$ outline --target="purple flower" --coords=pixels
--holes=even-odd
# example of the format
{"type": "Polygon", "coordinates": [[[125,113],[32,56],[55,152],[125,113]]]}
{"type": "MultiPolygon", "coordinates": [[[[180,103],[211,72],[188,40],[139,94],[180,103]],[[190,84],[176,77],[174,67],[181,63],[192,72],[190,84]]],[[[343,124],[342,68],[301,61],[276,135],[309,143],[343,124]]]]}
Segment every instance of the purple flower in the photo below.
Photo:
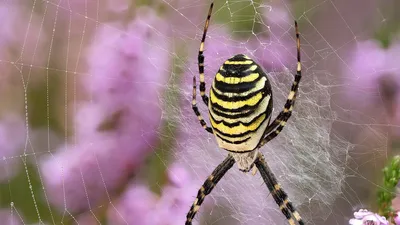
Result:
{"type": "Polygon", "coordinates": [[[293,19],[290,18],[290,15],[286,8],[287,7],[286,3],[275,3],[270,6],[264,8],[263,12],[266,22],[263,27],[265,34],[263,33],[256,36],[251,43],[255,52],[255,60],[262,64],[266,71],[267,72],[273,72],[282,71],[285,67],[292,68],[296,65],[296,43],[294,40],[295,34],[293,29],[294,25],[293,19]]]}
{"type": "Polygon", "coordinates": [[[25,122],[23,119],[16,116],[8,115],[0,120],[0,182],[5,180],[9,178],[18,172],[18,166],[21,162],[19,156],[23,152],[24,148],[25,141],[26,135],[26,127],[25,122]]]}
{"type": "Polygon", "coordinates": [[[124,193],[118,200],[113,203],[114,207],[109,207],[108,217],[109,223],[117,225],[122,224],[130,224],[134,222],[137,224],[146,225],[151,225],[151,218],[157,216],[154,212],[157,201],[157,196],[153,193],[144,185],[133,184],[128,186],[128,189],[124,193]]]}
{"type": "MultiPolygon", "coordinates": [[[[47,40],[47,37],[44,33],[44,29],[41,29],[41,18],[32,11],[31,7],[27,8],[23,3],[18,3],[18,1],[5,2],[3,1],[0,5],[0,19],[2,22],[2,28],[0,31],[0,52],[2,60],[5,60],[15,54],[20,57],[16,64],[20,67],[22,63],[27,64],[32,64],[36,66],[41,66],[41,64],[45,62],[45,51],[40,50],[44,48],[44,44],[47,40]],[[17,52],[9,51],[12,49],[17,52]]],[[[7,67],[15,67],[7,63],[7,67]]],[[[5,72],[2,68],[2,75],[5,72]]],[[[10,61],[16,59],[9,59],[10,61]]],[[[15,71],[13,69],[9,72],[15,71]]]]}
{"type": "Polygon", "coordinates": [[[115,202],[114,207],[110,208],[108,214],[109,223],[117,225],[122,224],[158,225],[167,225],[184,224],[186,218],[186,214],[192,204],[193,198],[197,191],[189,178],[189,176],[185,169],[177,165],[174,165],[169,168],[168,174],[169,184],[163,188],[160,198],[158,197],[147,188],[145,185],[135,184],[130,185],[123,195],[115,202]]]}
{"type": "Polygon", "coordinates": [[[365,209],[360,209],[359,211],[354,213],[354,219],[350,219],[349,224],[350,225],[389,225],[389,223],[386,219],[386,218],[377,214],[371,212],[365,209]]]}
{"type": "Polygon", "coordinates": [[[164,89],[170,65],[169,46],[165,39],[167,25],[148,8],[142,8],[137,11],[138,17],[125,29],[117,24],[105,24],[99,28],[96,37],[89,48],[88,54],[89,74],[82,76],[82,85],[88,93],[89,101],[79,103],[76,112],[74,142],[69,142],[60,147],[58,152],[42,162],[41,169],[47,193],[51,202],[60,208],[73,212],[81,212],[95,207],[103,201],[110,201],[109,196],[127,181],[127,180],[143,162],[146,157],[153,149],[158,137],[161,120],[161,109],[160,96],[164,89]]]}
{"type": "Polygon", "coordinates": [[[400,212],[399,211],[395,214],[394,221],[396,225],[400,225],[400,218],[399,214],[400,212]]]}
{"type": "Polygon", "coordinates": [[[0,207],[0,220],[2,225],[17,225],[26,224],[19,218],[18,217],[18,213],[14,210],[16,209],[1,209],[0,207]]]}
{"type": "MultiPolygon", "coordinates": [[[[398,62],[400,59],[400,42],[392,44],[389,49],[383,49],[377,41],[368,40],[370,41],[359,42],[354,51],[350,54],[348,66],[344,67],[344,79],[346,79],[347,86],[346,99],[357,104],[356,106],[365,108],[369,106],[375,108],[384,104],[392,104],[396,97],[398,88],[400,84],[400,79],[398,79],[400,72],[398,68],[398,62]],[[391,102],[384,102],[388,100],[391,102]]],[[[390,113],[393,111],[390,108],[390,113]]]]}
{"type": "Polygon", "coordinates": [[[127,11],[129,9],[129,5],[132,4],[133,1],[131,0],[107,0],[106,2],[107,8],[113,12],[117,13],[121,13],[127,11]]]}

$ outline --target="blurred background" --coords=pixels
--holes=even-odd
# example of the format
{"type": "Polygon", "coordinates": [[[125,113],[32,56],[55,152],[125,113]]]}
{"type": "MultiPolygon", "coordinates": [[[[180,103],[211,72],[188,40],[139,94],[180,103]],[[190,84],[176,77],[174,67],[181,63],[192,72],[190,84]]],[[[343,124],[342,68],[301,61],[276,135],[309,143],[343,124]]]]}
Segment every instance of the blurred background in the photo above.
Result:
{"type": "MultiPolygon", "coordinates": [[[[116,224],[159,225],[184,224],[186,215],[202,183],[228,153],[218,148],[214,137],[202,129],[191,108],[192,78],[198,76],[197,55],[210,0],[0,0],[0,223],[7,225],[32,224],[116,224]]],[[[296,51],[294,20],[299,21],[303,75],[293,115],[280,135],[261,149],[267,161],[307,224],[347,224],[355,211],[361,208],[377,211],[377,192],[382,184],[382,169],[391,157],[400,153],[400,2],[395,0],[330,0],[326,1],[312,0],[216,0],[205,45],[205,72],[207,90],[216,72],[225,60],[238,53],[247,54],[268,71],[274,94],[274,117],[282,110],[291,86],[296,66],[296,51]]],[[[270,195],[259,174],[254,175],[241,173],[235,165],[206,199],[192,224],[288,224],[270,195]]],[[[198,93],[197,100],[202,115],[208,123],[207,107],[202,103],[198,93]]]]}

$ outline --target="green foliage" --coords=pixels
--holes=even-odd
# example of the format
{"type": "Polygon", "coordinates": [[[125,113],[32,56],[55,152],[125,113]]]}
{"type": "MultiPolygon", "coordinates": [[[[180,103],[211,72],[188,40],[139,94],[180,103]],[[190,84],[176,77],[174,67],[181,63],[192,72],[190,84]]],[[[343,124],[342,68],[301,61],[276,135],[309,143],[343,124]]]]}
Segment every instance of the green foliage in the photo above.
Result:
{"type": "Polygon", "coordinates": [[[395,197],[395,190],[396,186],[400,179],[400,156],[395,156],[383,170],[384,176],[383,180],[383,184],[381,188],[378,192],[378,198],[379,214],[386,217],[386,218],[390,218],[393,215],[394,211],[392,207],[392,201],[395,197]]]}
{"type": "MultiPolygon", "coordinates": [[[[248,37],[253,34],[251,32],[257,33],[265,30],[265,26],[261,24],[261,22],[256,14],[257,13],[263,13],[255,10],[260,6],[262,2],[261,0],[254,0],[252,1],[214,1],[214,7],[211,24],[217,25],[218,24],[227,24],[231,30],[231,34],[235,37],[240,37],[244,38],[248,37]]],[[[208,4],[207,4],[204,11],[204,19],[205,21],[209,6],[208,4]]]]}
{"type": "Polygon", "coordinates": [[[51,129],[59,133],[64,133],[63,125],[58,121],[57,116],[57,108],[56,108],[59,104],[60,99],[53,96],[59,96],[59,91],[61,88],[61,84],[66,81],[60,79],[61,75],[57,73],[49,72],[48,79],[48,83],[51,85],[44,84],[37,86],[29,87],[27,91],[28,100],[28,104],[29,126],[34,129],[40,127],[45,127],[50,126],[51,129]],[[47,112],[49,116],[47,118],[47,112]]]}
{"type": "MultiPolygon", "coordinates": [[[[61,219],[61,215],[59,215],[57,210],[53,208],[47,203],[44,190],[38,172],[38,166],[29,164],[26,159],[20,158],[23,162],[25,159],[26,166],[21,166],[19,173],[10,180],[5,183],[0,183],[0,208],[7,208],[14,211],[14,215],[20,215],[23,219],[24,224],[31,224],[36,223],[41,220],[42,221],[51,224],[58,224],[61,219]]],[[[64,222],[65,225],[70,224],[64,222]]]]}

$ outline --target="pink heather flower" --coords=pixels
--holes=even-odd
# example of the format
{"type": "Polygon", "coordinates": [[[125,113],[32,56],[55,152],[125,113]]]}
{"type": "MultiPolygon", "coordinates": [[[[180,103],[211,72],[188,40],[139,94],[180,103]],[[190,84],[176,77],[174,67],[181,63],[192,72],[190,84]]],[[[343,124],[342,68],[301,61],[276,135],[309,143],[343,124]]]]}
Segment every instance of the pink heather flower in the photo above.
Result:
{"type": "Polygon", "coordinates": [[[172,225],[177,224],[184,224],[186,220],[186,215],[188,211],[193,203],[199,187],[193,183],[187,171],[182,167],[176,164],[174,164],[169,168],[168,173],[169,183],[171,184],[163,188],[162,195],[157,205],[157,209],[159,216],[154,224],[168,224],[172,225]]]}
{"type": "Polygon", "coordinates": [[[394,221],[396,225],[400,225],[400,216],[399,215],[400,211],[399,210],[396,214],[395,218],[394,216],[394,221]]]}
{"type": "Polygon", "coordinates": [[[157,196],[153,193],[144,185],[132,184],[128,188],[120,198],[113,204],[115,206],[109,208],[108,216],[109,224],[119,225],[120,224],[130,224],[132,223],[144,225],[156,225],[151,222],[151,218],[156,217],[155,210],[156,205],[157,201],[157,196]]]}
{"type": "Polygon", "coordinates": [[[293,39],[294,35],[290,36],[290,29],[294,26],[294,22],[287,10],[287,3],[284,3],[285,1],[281,2],[277,2],[267,7],[264,7],[263,14],[266,20],[265,25],[267,29],[268,35],[273,40],[279,41],[283,38],[287,40],[293,39]]]}
{"type": "Polygon", "coordinates": [[[5,209],[0,208],[0,220],[2,225],[20,225],[24,224],[22,220],[21,222],[21,219],[17,217],[17,212],[13,209],[5,209]]]}
{"type": "Polygon", "coordinates": [[[398,66],[398,62],[400,59],[400,42],[395,42],[387,49],[382,49],[378,41],[369,40],[364,42],[359,42],[354,51],[352,52],[348,61],[348,66],[344,67],[345,81],[348,85],[347,98],[361,107],[373,106],[376,108],[376,104],[381,104],[382,98],[385,98],[384,93],[380,93],[388,88],[380,86],[389,84],[394,85],[395,91],[400,84],[400,80],[395,78],[400,74],[400,70],[398,66]],[[386,78],[391,80],[389,82],[385,82],[386,78]],[[389,75],[393,75],[393,80],[389,75]]]}
{"type": "Polygon", "coordinates": [[[350,219],[349,224],[350,225],[389,225],[389,223],[386,219],[385,217],[379,215],[369,211],[365,209],[360,209],[359,211],[354,213],[354,219],[350,219]]]}
{"type": "Polygon", "coordinates": [[[117,24],[106,24],[99,27],[95,39],[89,49],[88,56],[89,74],[82,76],[82,85],[88,93],[90,101],[78,103],[75,118],[75,133],[73,138],[75,142],[67,143],[48,159],[43,161],[41,165],[41,171],[47,193],[51,202],[60,208],[73,212],[80,212],[95,208],[104,201],[109,201],[108,197],[125,182],[143,162],[146,157],[154,148],[155,143],[158,137],[162,111],[160,98],[165,86],[170,64],[169,51],[169,45],[165,40],[167,24],[156,16],[154,12],[147,8],[137,10],[137,18],[125,29],[117,24]]]}
{"type": "MultiPolygon", "coordinates": [[[[0,33],[0,58],[2,62],[0,65],[1,76],[0,89],[0,94],[4,95],[4,91],[10,89],[22,92],[22,87],[21,85],[14,87],[3,87],[9,85],[14,85],[21,82],[21,74],[15,70],[15,67],[20,68],[26,76],[39,67],[43,66],[47,52],[45,45],[48,41],[48,37],[45,33],[45,29],[41,29],[41,20],[42,18],[32,11],[31,7],[28,8],[26,2],[12,1],[1,1],[0,6],[0,19],[2,26],[0,33]],[[33,67],[29,67],[31,64],[33,67]]],[[[40,77],[39,73],[34,76],[30,76],[30,83],[31,85],[35,84],[40,77]]],[[[14,101],[20,103],[20,101],[14,101]]]]}
{"type": "Polygon", "coordinates": [[[109,223],[117,225],[122,224],[158,225],[167,225],[184,224],[186,219],[186,215],[194,199],[194,197],[197,191],[191,182],[187,172],[181,167],[177,165],[174,165],[170,167],[168,172],[169,184],[163,188],[161,196],[159,198],[146,187],[142,185],[134,184],[130,185],[125,193],[114,204],[115,208],[110,208],[108,215],[109,223]]]}
{"type": "Polygon", "coordinates": [[[75,217],[76,221],[75,224],[78,225],[99,225],[100,223],[99,218],[91,212],[88,212],[81,214],[75,217]]]}
{"type": "Polygon", "coordinates": [[[209,6],[210,2],[203,1],[199,0],[194,1],[192,0],[164,0],[160,1],[166,9],[166,13],[170,22],[172,31],[174,32],[173,36],[179,39],[183,37],[188,37],[183,41],[190,41],[188,39],[201,39],[204,23],[206,19],[209,6]]]}
{"type": "Polygon", "coordinates": [[[5,180],[9,178],[13,175],[18,171],[18,166],[20,163],[20,156],[23,151],[26,137],[26,127],[25,122],[23,119],[13,115],[9,115],[4,117],[0,120],[0,182],[5,180]]]}
{"type": "Polygon", "coordinates": [[[133,1],[131,0],[106,0],[107,4],[106,4],[108,9],[113,12],[117,13],[121,13],[127,11],[129,9],[129,5],[133,3],[133,1]]]}
{"type": "Polygon", "coordinates": [[[291,68],[295,66],[297,61],[296,58],[297,53],[296,50],[295,33],[293,28],[294,26],[294,22],[286,8],[285,3],[275,3],[270,6],[264,7],[263,14],[265,18],[265,23],[263,27],[265,31],[262,35],[258,34],[251,42],[255,51],[256,60],[263,66],[266,71],[264,72],[280,72],[286,67],[291,68]]]}

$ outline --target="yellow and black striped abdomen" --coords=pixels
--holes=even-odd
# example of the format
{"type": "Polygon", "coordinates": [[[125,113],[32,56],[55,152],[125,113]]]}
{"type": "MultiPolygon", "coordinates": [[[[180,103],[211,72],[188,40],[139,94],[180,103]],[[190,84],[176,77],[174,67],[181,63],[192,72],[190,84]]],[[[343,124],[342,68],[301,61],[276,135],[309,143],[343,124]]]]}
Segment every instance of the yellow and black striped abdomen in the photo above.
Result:
{"type": "Polygon", "coordinates": [[[253,150],[258,144],[269,121],[272,110],[272,97],[271,86],[266,75],[260,66],[247,56],[240,54],[227,60],[221,67],[216,75],[210,90],[209,112],[211,124],[218,143],[221,148],[234,152],[244,152],[253,150]]]}

